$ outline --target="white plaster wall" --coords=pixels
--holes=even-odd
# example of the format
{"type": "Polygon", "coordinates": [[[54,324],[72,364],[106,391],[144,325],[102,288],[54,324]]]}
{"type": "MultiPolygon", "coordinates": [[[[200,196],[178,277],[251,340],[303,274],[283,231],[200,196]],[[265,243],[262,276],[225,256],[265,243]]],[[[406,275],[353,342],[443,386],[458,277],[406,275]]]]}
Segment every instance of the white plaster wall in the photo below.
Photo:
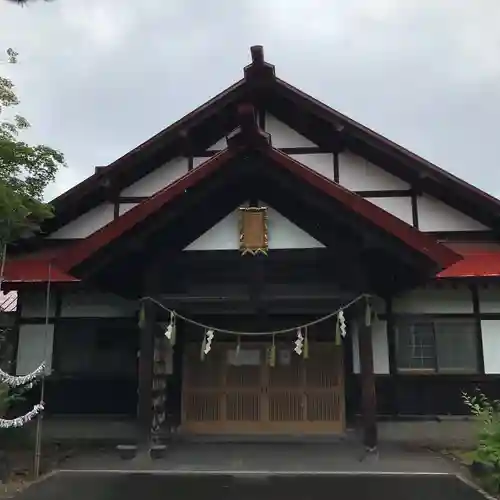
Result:
{"type": "Polygon", "coordinates": [[[315,147],[317,145],[300,134],[285,124],[269,113],[265,113],[265,132],[271,135],[272,146],[275,148],[296,147],[315,147]]]}
{"type": "Polygon", "coordinates": [[[61,317],[130,317],[135,314],[139,306],[136,301],[129,301],[113,294],[105,293],[81,291],[64,294],[62,298],[61,317]]]}
{"type": "Polygon", "coordinates": [[[361,157],[349,152],[344,152],[339,155],[339,183],[351,191],[378,190],[394,190],[409,189],[409,184],[390,174],[361,157]]]}
{"type": "Polygon", "coordinates": [[[114,216],[114,205],[110,203],[106,203],[96,207],[49,235],[47,237],[51,239],[62,239],[85,238],[112,221],[114,216]]]}
{"type": "MultiPolygon", "coordinates": [[[[21,318],[44,318],[46,314],[46,291],[25,291],[20,295],[21,313],[21,318]]],[[[55,296],[53,292],[49,297],[49,316],[52,317],[55,311],[55,296]]]]}
{"type": "Polygon", "coordinates": [[[465,215],[438,200],[428,196],[425,195],[418,197],[417,204],[419,222],[419,229],[422,231],[461,231],[482,230],[487,229],[487,227],[465,215]]]}
{"type": "Polygon", "coordinates": [[[207,149],[217,151],[221,150],[226,149],[228,144],[227,143],[227,136],[224,136],[214,144],[207,149]]]}
{"type": "Polygon", "coordinates": [[[500,374],[500,320],[482,320],[481,323],[483,350],[483,354],[485,373],[488,374],[500,374]]]}
{"type": "Polygon", "coordinates": [[[23,324],[19,328],[18,346],[16,368],[16,375],[25,375],[34,371],[44,360],[46,364],[46,373],[49,374],[52,368],[52,354],[53,348],[54,324],[47,325],[23,324]]]}
{"type": "Polygon", "coordinates": [[[150,196],[154,194],[167,186],[184,175],[188,172],[188,159],[184,157],[178,157],[153,171],[125,189],[119,194],[122,196],[150,196]]]}
{"type": "MultiPolygon", "coordinates": [[[[387,327],[387,321],[377,320],[373,322],[372,329],[372,343],[373,351],[374,373],[377,374],[389,374],[389,359],[388,350],[387,327]]],[[[352,335],[353,357],[353,373],[360,373],[359,348],[358,325],[354,323],[349,330],[349,334],[352,335]]]]}
{"type": "Polygon", "coordinates": [[[210,159],[209,157],[194,157],[193,160],[193,168],[196,168],[202,164],[206,161],[210,159]]]}
{"type": "Polygon", "coordinates": [[[399,197],[377,198],[365,198],[366,200],[400,219],[410,225],[413,225],[413,216],[412,211],[411,198],[409,197],[399,197]]]}
{"type": "MultiPolygon", "coordinates": [[[[480,287],[478,291],[479,298],[480,304],[480,313],[500,313],[500,287],[492,287],[484,288],[480,287]]],[[[500,351],[499,353],[499,359],[500,357],[500,351]]]]}
{"type": "Polygon", "coordinates": [[[334,179],[333,153],[316,153],[314,154],[294,154],[290,155],[292,158],[310,168],[316,172],[331,180],[335,180],[334,179]]]}
{"type": "Polygon", "coordinates": [[[393,299],[393,313],[408,313],[412,314],[431,313],[473,313],[472,295],[470,290],[466,287],[462,287],[457,289],[420,289],[398,296],[393,299]]]}
{"type": "MultiPolygon", "coordinates": [[[[269,249],[285,249],[318,248],[325,246],[283,216],[278,212],[270,207],[268,208],[269,249]]],[[[185,248],[185,250],[239,250],[239,210],[235,210],[185,248]]]]}
{"type": "Polygon", "coordinates": [[[137,203],[124,203],[119,205],[119,214],[120,216],[127,212],[139,204],[137,203]]]}
{"type": "Polygon", "coordinates": [[[228,215],[194,241],[184,249],[188,251],[213,250],[236,250],[239,248],[238,231],[239,215],[237,211],[233,211],[228,215]]]}

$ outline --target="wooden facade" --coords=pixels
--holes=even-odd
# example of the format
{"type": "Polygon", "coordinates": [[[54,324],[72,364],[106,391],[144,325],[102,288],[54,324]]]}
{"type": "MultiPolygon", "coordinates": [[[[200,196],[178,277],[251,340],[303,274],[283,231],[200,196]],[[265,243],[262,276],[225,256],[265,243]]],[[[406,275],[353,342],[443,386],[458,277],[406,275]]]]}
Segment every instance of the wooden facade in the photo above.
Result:
{"type": "Polygon", "coordinates": [[[269,344],[248,341],[237,354],[234,343],[219,343],[205,360],[200,360],[200,344],[187,345],[184,361],[183,396],[181,432],[208,434],[275,434],[290,435],[333,434],[344,432],[344,403],[342,350],[331,343],[315,343],[311,345],[310,357],[306,360],[292,352],[292,344],[280,342],[276,345],[277,351],[276,366],[270,367],[266,362],[266,350],[269,344]]]}

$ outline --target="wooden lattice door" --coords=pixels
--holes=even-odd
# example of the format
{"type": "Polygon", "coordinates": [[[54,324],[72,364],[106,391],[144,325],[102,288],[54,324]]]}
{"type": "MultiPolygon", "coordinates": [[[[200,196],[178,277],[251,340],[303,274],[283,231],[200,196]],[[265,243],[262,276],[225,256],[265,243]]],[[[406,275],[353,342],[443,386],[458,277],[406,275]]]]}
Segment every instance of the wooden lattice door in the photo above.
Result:
{"type": "Polygon", "coordinates": [[[201,362],[199,344],[187,346],[184,362],[183,393],[183,419],[182,430],[187,432],[215,434],[309,434],[342,432],[344,424],[344,409],[342,355],[341,349],[330,343],[310,344],[310,357],[306,360],[294,353],[290,344],[277,345],[276,365],[270,368],[266,363],[266,344],[254,343],[245,343],[237,355],[233,343],[214,343],[211,353],[201,362]]]}

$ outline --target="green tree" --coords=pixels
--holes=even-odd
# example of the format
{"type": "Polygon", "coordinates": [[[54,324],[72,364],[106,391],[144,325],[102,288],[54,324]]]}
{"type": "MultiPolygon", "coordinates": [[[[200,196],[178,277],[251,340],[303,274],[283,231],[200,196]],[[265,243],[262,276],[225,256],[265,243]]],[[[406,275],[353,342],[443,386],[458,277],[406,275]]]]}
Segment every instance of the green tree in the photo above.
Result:
{"type": "MultiPolygon", "coordinates": [[[[52,216],[52,211],[49,205],[43,202],[43,196],[45,189],[54,179],[59,168],[64,165],[64,158],[61,152],[44,145],[29,145],[20,138],[20,134],[30,126],[27,120],[23,117],[14,113],[14,109],[19,103],[14,86],[11,80],[0,75],[0,247],[1,257],[7,245],[21,236],[27,231],[36,231],[41,221],[52,216]]],[[[17,62],[17,53],[9,48],[4,64],[13,64],[17,62]]]]}

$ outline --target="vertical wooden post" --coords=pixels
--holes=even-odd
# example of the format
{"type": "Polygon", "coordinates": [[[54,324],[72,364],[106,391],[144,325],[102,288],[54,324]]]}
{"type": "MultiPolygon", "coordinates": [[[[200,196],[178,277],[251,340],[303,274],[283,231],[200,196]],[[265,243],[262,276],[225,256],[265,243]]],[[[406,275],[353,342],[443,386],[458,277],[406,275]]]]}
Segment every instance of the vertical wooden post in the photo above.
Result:
{"type": "Polygon", "coordinates": [[[387,321],[386,325],[388,346],[388,352],[389,370],[391,382],[389,387],[390,393],[390,409],[393,416],[397,416],[399,413],[399,376],[397,364],[397,353],[396,328],[393,310],[393,306],[392,295],[385,298],[386,308],[386,313],[387,321]]]}
{"type": "Polygon", "coordinates": [[[140,444],[145,445],[149,445],[151,434],[151,429],[153,413],[152,406],[153,355],[154,351],[155,304],[146,301],[143,303],[144,311],[144,326],[140,332],[140,342],[138,384],[138,421],[140,433],[140,444]]]}
{"type": "Polygon", "coordinates": [[[359,329],[359,351],[361,378],[362,404],[363,430],[363,443],[368,450],[372,450],[376,449],[378,442],[378,438],[376,418],[376,395],[373,359],[372,334],[372,325],[366,326],[364,317],[359,329]]]}

